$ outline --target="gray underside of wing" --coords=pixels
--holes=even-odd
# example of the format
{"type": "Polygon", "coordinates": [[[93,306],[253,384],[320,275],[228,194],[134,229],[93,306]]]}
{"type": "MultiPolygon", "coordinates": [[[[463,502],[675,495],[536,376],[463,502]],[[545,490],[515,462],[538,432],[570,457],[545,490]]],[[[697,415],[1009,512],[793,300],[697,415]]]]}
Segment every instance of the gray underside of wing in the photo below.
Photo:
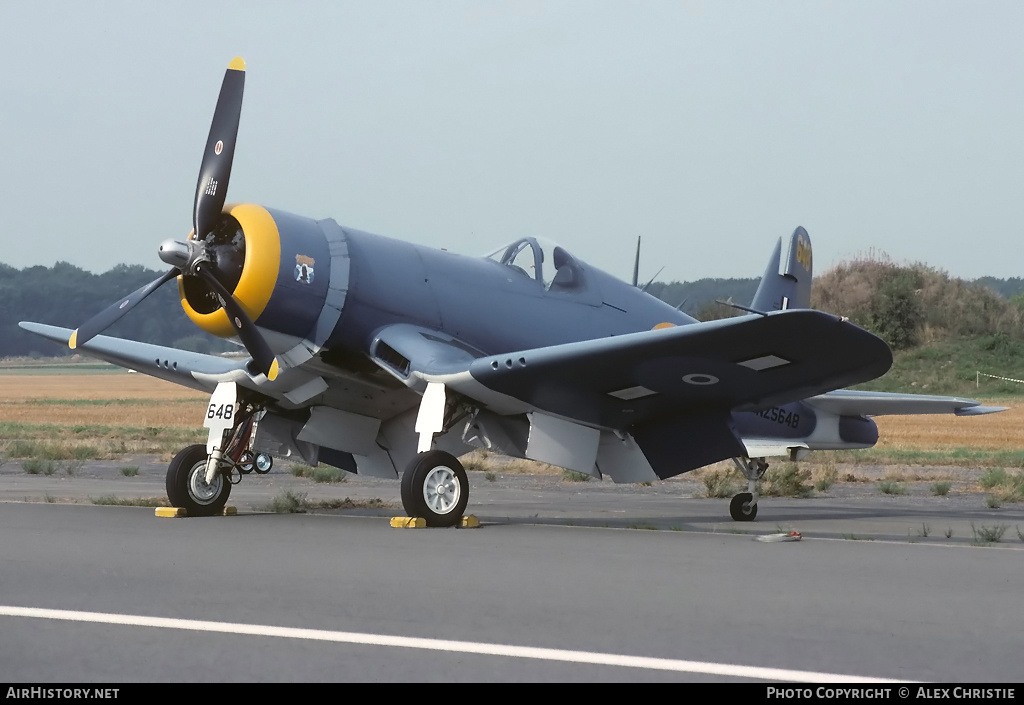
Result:
{"type": "MultiPolygon", "coordinates": [[[[81,345],[76,349],[90,356],[167,381],[201,391],[212,392],[216,385],[208,380],[201,381],[194,375],[217,376],[244,370],[246,360],[228,360],[220,357],[100,335],[81,345]]],[[[18,325],[25,330],[66,346],[73,331],[66,328],[30,322],[22,322],[18,325]]]]}
{"type": "Polygon", "coordinates": [[[1004,411],[1006,407],[988,407],[975,400],[957,397],[845,390],[837,390],[809,398],[805,402],[818,410],[845,416],[917,415],[922,414],[954,414],[960,416],[980,415],[1004,411]]]}

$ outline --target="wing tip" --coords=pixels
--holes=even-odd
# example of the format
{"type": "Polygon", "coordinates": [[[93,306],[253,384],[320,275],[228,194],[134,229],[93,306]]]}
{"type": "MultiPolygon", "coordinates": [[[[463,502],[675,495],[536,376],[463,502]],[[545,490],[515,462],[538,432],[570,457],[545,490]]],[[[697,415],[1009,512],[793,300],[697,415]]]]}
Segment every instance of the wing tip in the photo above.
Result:
{"type": "Polygon", "coordinates": [[[955,410],[954,413],[957,416],[975,416],[996,413],[1008,410],[1008,407],[996,407],[990,406],[976,405],[974,406],[966,407],[955,410]]]}

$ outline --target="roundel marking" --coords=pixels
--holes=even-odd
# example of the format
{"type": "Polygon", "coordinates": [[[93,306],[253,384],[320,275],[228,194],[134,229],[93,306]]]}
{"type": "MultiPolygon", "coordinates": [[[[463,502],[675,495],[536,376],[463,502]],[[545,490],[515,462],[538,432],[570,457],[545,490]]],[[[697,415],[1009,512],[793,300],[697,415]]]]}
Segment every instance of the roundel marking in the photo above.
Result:
{"type": "Polygon", "coordinates": [[[668,322],[663,322],[655,325],[651,330],[658,330],[676,327],[676,324],[668,322]]]}
{"type": "Polygon", "coordinates": [[[712,385],[719,382],[719,378],[712,375],[697,373],[685,375],[682,379],[683,381],[688,384],[700,386],[712,385]]]}
{"type": "Polygon", "coordinates": [[[215,154],[219,156],[222,152],[223,148],[223,142],[219,140],[218,140],[215,146],[215,154]]]}

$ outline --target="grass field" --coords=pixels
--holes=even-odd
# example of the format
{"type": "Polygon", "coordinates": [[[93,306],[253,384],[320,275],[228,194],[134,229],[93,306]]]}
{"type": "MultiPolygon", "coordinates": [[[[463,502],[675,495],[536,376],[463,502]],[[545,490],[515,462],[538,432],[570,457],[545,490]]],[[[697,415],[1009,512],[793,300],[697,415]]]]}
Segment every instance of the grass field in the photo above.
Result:
{"type": "MultiPolygon", "coordinates": [[[[99,458],[109,458],[126,453],[172,454],[186,444],[204,441],[202,423],[207,395],[157,379],[101,366],[99,372],[75,368],[76,374],[0,374],[0,446],[6,457],[99,458]]],[[[987,405],[1011,407],[1006,412],[976,417],[957,417],[950,415],[890,416],[876,418],[881,438],[874,450],[814,453],[806,460],[811,463],[832,460],[851,463],[996,466],[1024,467],[1024,398],[984,399],[987,405]]],[[[539,470],[538,465],[520,460],[515,469],[521,473],[539,470]]]]}
{"type": "Polygon", "coordinates": [[[0,446],[5,456],[14,458],[75,459],[112,458],[125,454],[156,454],[169,456],[185,445],[204,441],[206,436],[202,423],[208,395],[140,374],[96,372],[90,371],[83,374],[0,375],[0,446]]]}
{"type": "Polygon", "coordinates": [[[985,405],[1007,407],[1008,411],[975,417],[958,417],[951,415],[885,416],[875,418],[879,430],[879,441],[877,447],[881,449],[933,449],[945,450],[964,447],[971,447],[983,450],[1015,450],[1024,449],[1024,398],[984,399],[985,405]]]}

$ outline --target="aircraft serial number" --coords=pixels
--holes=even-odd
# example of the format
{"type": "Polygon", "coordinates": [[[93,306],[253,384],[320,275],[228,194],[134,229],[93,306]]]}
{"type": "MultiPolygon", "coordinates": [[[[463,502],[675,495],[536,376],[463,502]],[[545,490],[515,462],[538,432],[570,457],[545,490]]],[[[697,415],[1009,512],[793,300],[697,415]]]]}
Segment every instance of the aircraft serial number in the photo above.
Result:
{"type": "Polygon", "coordinates": [[[794,428],[798,427],[800,418],[799,414],[787,411],[781,408],[775,407],[755,413],[763,418],[794,428]]]}
{"type": "Polygon", "coordinates": [[[234,404],[217,404],[211,403],[208,410],[207,417],[209,419],[217,418],[226,420],[230,420],[232,417],[234,408],[234,404]]]}

